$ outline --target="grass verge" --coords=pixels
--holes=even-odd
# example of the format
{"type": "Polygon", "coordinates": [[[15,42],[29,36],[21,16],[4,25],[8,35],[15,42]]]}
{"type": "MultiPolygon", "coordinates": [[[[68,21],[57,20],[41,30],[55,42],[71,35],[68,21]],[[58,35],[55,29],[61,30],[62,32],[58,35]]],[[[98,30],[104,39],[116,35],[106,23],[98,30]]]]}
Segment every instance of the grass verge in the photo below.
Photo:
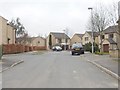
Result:
{"type": "Polygon", "coordinates": [[[106,52],[95,52],[95,54],[100,55],[108,55],[110,53],[106,52]]]}

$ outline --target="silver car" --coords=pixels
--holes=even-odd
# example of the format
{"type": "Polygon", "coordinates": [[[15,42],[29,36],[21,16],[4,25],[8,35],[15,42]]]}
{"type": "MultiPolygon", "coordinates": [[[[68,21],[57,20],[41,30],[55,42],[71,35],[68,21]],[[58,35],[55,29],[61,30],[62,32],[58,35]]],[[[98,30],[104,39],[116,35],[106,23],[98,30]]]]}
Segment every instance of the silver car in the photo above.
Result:
{"type": "Polygon", "coordinates": [[[54,51],[62,51],[62,48],[59,46],[53,46],[52,49],[54,51]]]}

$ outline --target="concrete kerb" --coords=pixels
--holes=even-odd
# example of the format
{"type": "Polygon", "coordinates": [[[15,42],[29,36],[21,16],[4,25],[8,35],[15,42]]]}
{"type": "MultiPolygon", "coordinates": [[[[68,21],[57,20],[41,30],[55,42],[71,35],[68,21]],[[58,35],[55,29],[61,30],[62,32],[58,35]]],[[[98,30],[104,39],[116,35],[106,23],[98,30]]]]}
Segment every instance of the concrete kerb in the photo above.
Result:
{"type": "Polygon", "coordinates": [[[119,76],[115,73],[108,69],[104,67],[99,64],[95,63],[94,61],[88,60],[86,60],[96,66],[107,73],[108,74],[112,76],[118,80],[120,80],[120,76],[119,76]]]}
{"type": "Polygon", "coordinates": [[[24,62],[25,61],[21,60],[20,61],[13,63],[11,66],[4,69],[0,71],[0,73],[1,73],[17,65],[24,62]]]}
{"type": "Polygon", "coordinates": [[[13,67],[19,64],[25,62],[22,60],[19,61],[11,65],[10,67],[13,67]]]}

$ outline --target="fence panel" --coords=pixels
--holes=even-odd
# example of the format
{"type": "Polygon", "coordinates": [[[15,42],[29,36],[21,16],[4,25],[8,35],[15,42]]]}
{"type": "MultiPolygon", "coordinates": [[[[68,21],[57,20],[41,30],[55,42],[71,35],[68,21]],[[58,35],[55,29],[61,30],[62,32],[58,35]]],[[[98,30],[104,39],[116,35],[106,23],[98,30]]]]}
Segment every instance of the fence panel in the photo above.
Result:
{"type": "MultiPolygon", "coordinates": [[[[41,46],[27,46],[19,44],[6,44],[8,45],[3,45],[3,50],[3,54],[13,54],[27,52],[32,51],[45,50],[46,50],[46,47],[45,46],[39,47],[41,46]]],[[[2,47],[0,47],[1,48],[2,50],[2,47]]],[[[1,50],[0,52],[2,52],[1,50]]],[[[1,55],[1,54],[0,53],[0,55],[1,55]]]]}

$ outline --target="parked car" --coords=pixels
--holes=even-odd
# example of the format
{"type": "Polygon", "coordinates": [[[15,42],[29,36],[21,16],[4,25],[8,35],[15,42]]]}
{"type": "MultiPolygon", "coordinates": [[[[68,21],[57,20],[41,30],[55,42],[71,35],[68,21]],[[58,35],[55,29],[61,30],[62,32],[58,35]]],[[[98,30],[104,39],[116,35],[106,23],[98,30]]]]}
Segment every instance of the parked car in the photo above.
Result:
{"type": "Polygon", "coordinates": [[[62,48],[59,46],[53,46],[52,49],[54,51],[62,51],[62,48]]]}
{"type": "Polygon", "coordinates": [[[81,55],[79,54],[84,54],[84,50],[82,44],[80,43],[76,43],[72,45],[71,53],[72,55],[76,54],[81,55]]]}

